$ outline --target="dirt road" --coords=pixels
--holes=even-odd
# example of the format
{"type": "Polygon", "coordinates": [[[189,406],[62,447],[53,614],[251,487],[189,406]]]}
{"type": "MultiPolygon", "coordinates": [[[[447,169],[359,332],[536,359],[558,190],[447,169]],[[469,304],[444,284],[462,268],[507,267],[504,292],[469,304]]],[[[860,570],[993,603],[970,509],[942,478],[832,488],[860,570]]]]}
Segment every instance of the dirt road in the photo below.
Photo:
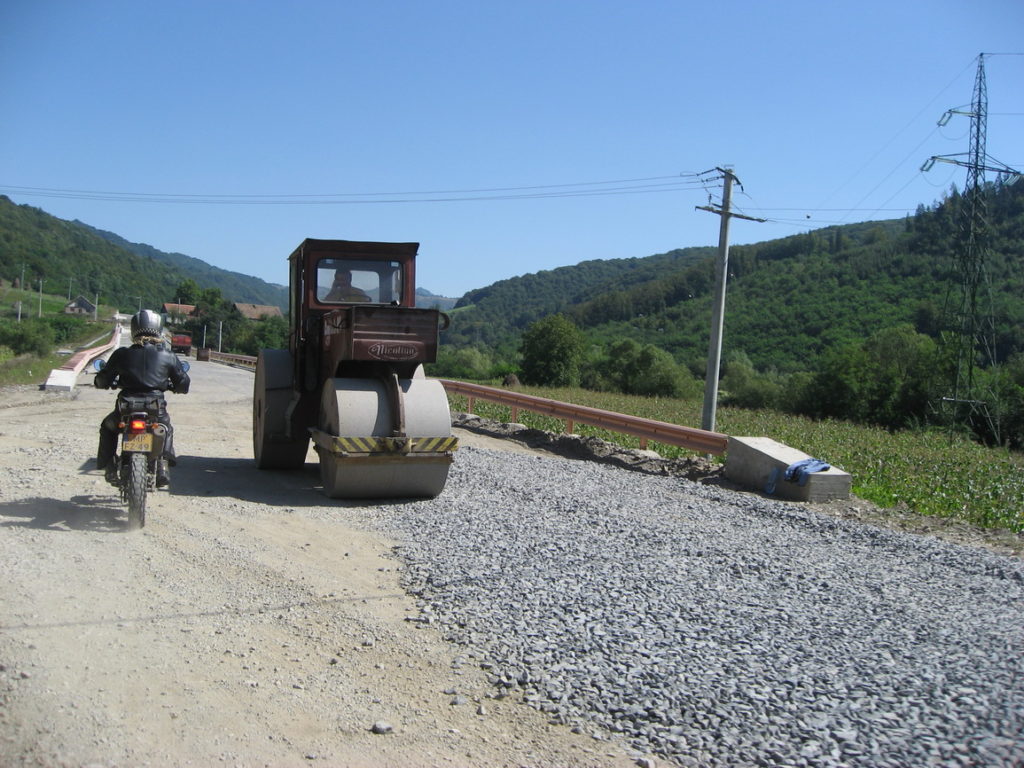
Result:
{"type": "Polygon", "coordinates": [[[299,473],[259,473],[251,459],[251,373],[209,363],[195,363],[192,394],[169,397],[181,459],[170,488],[151,497],[145,530],[130,534],[116,494],[93,466],[98,422],[113,404],[113,393],[93,389],[87,374],[70,395],[23,387],[0,390],[0,765],[49,766],[321,765],[340,766],[628,766],[636,760],[624,747],[558,726],[512,697],[495,699],[478,664],[419,621],[416,604],[398,586],[400,563],[390,556],[392,543],[360,528],[364,506],[328,500],[319,493],[315,462],[299,473]]]}

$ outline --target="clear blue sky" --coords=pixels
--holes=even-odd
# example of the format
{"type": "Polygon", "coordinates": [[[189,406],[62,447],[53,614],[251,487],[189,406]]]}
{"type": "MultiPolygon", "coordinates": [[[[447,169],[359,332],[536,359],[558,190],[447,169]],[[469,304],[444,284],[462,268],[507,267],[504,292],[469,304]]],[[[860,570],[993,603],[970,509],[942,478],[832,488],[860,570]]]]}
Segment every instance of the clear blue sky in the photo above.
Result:
{"type": "MultiPolygon", "coordinates": [[[[287,282],[286,257],[304,237],[421,241],[418,283],[436,293],[455,296],[500,279],[596,258],[642,257],[679,247],[718,244],[718,217],[694,207],[720,201],[721,185],[703,186],[684,174],[731,164],[743,185],[733,200],[744,213],[773,220],[768,223],[732,222],[732,243],[764,241],[835,223],[899,217],[964,182],[964,169],[939,164],[926,175],[917,170],[929,156],[967,152],[969,119],[955,116],[943,129],[935,124],[946,109],[969,106],[979,52],[1024,53],[1024,2],[1013,0],[702,2],[678,0],[431,0],[278,0],[4,0],[0,7],[0,195],[146,243],[279,284],[287,282]]],[[[1024,169],[1024,55],[986,58],[989,105],[988,153],[1004,164],[1024,169]]]]}

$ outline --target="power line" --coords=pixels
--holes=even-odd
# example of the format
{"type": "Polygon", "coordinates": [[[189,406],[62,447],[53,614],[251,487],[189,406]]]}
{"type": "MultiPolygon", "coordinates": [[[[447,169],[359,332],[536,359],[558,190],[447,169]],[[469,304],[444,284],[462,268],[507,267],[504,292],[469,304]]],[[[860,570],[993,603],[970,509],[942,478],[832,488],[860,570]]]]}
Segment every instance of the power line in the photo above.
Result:
{"type": "Polygon", "coordinates": [[[239,205],[320,205],[449,202],[599,196],[679,191],[700,188],[706,184],[705,174],[686,172],[675,175],[562,184],[423,191],[235,195],[187,193],[154,193],[72,189],[6,185],[0,185],[0,191],[28,196],[120,202],[175,204],[239,205]]]}
{"type": "MultiPolygon", "coordinates": [[[[870,157],[851,175],[841,184],[825,197],[822,203],[827,202],[851,182],[883,153],[888,147],[906,131],[950,88],[973,66],[973,59],[944,87],[937,93],[901,128],[894,134],[870,157]]],[[[934,128],[925,139],[925,142],[935,132],[934,128]]],[[[888,174],[891,175],[895,168],[888,174]]],[[[906,157],[901,163],[906,161],[906,157]]],[[[872,190],[877,189],[878,185],[872,190]]]]}
{"type": "Polygon", "coordinates": [[[749,207],[748,205],[749,210],[764,211],[797,211],[804,212],[808,211],[815,212],[836,212],[859,211],[904,211],[909,209],[903,208],[866,208],[862,209],[845,207],[833,208],[817,208],[795,207],[749,207]]]}

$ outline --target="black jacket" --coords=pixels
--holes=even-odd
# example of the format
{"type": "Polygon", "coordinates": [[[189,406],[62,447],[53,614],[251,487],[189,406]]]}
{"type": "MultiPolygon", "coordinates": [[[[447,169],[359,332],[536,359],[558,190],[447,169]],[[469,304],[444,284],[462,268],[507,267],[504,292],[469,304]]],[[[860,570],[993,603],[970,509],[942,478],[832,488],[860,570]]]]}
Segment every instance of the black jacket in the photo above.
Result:
{"type": "Polygon", "coordinates": [[[154,343],[144,343],[120,348],[114,351],[106,365],[96,374],[94,383],[97,388],[120,388],[125,394],[153,394],[170,390],[180,394],[188,393],[190,380],[177,357],[162,344],[154,343]]]}

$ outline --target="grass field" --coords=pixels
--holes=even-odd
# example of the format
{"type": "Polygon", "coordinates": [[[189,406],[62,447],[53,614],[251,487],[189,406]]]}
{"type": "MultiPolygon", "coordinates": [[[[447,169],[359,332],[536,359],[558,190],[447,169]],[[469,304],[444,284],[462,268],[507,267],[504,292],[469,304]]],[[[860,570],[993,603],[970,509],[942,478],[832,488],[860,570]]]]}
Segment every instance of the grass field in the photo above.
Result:
{"type": "MultiPolygon", "coordinates": [[[[903,509],[918,514],[954,519],[982,527],[1024,533],[1024,455],[1001,449],[988,448],[961,438],[952,438],[944,432],[920,431],[889,432],[883,429],[830,420],[817,421],[772,411],[719,408],[716,431],[738,436],[767,436],[843,469],[853,475],[853,493],[882,507],[903,509]]],[[[575,389],[523,388],[523,393],[689,426],[701,425],[700,401],[637,397],[575,389]]],[[[517,420],[531,427],[556,432],[564,432],[564,425],[557,419],[520,411],[517,420]]],[[[577,424],[575,431],[635,448],[638,439],[577,424]]],[[[479,416],[507,421],[510,409],[477,400],[475,410],[479,416]]],[[[648,447],[667,457],[688,455],[688,450],[651,443],[648,447]]],[[[466,398],[451,397],[453,410],[465,410],[466,398]]]]}

